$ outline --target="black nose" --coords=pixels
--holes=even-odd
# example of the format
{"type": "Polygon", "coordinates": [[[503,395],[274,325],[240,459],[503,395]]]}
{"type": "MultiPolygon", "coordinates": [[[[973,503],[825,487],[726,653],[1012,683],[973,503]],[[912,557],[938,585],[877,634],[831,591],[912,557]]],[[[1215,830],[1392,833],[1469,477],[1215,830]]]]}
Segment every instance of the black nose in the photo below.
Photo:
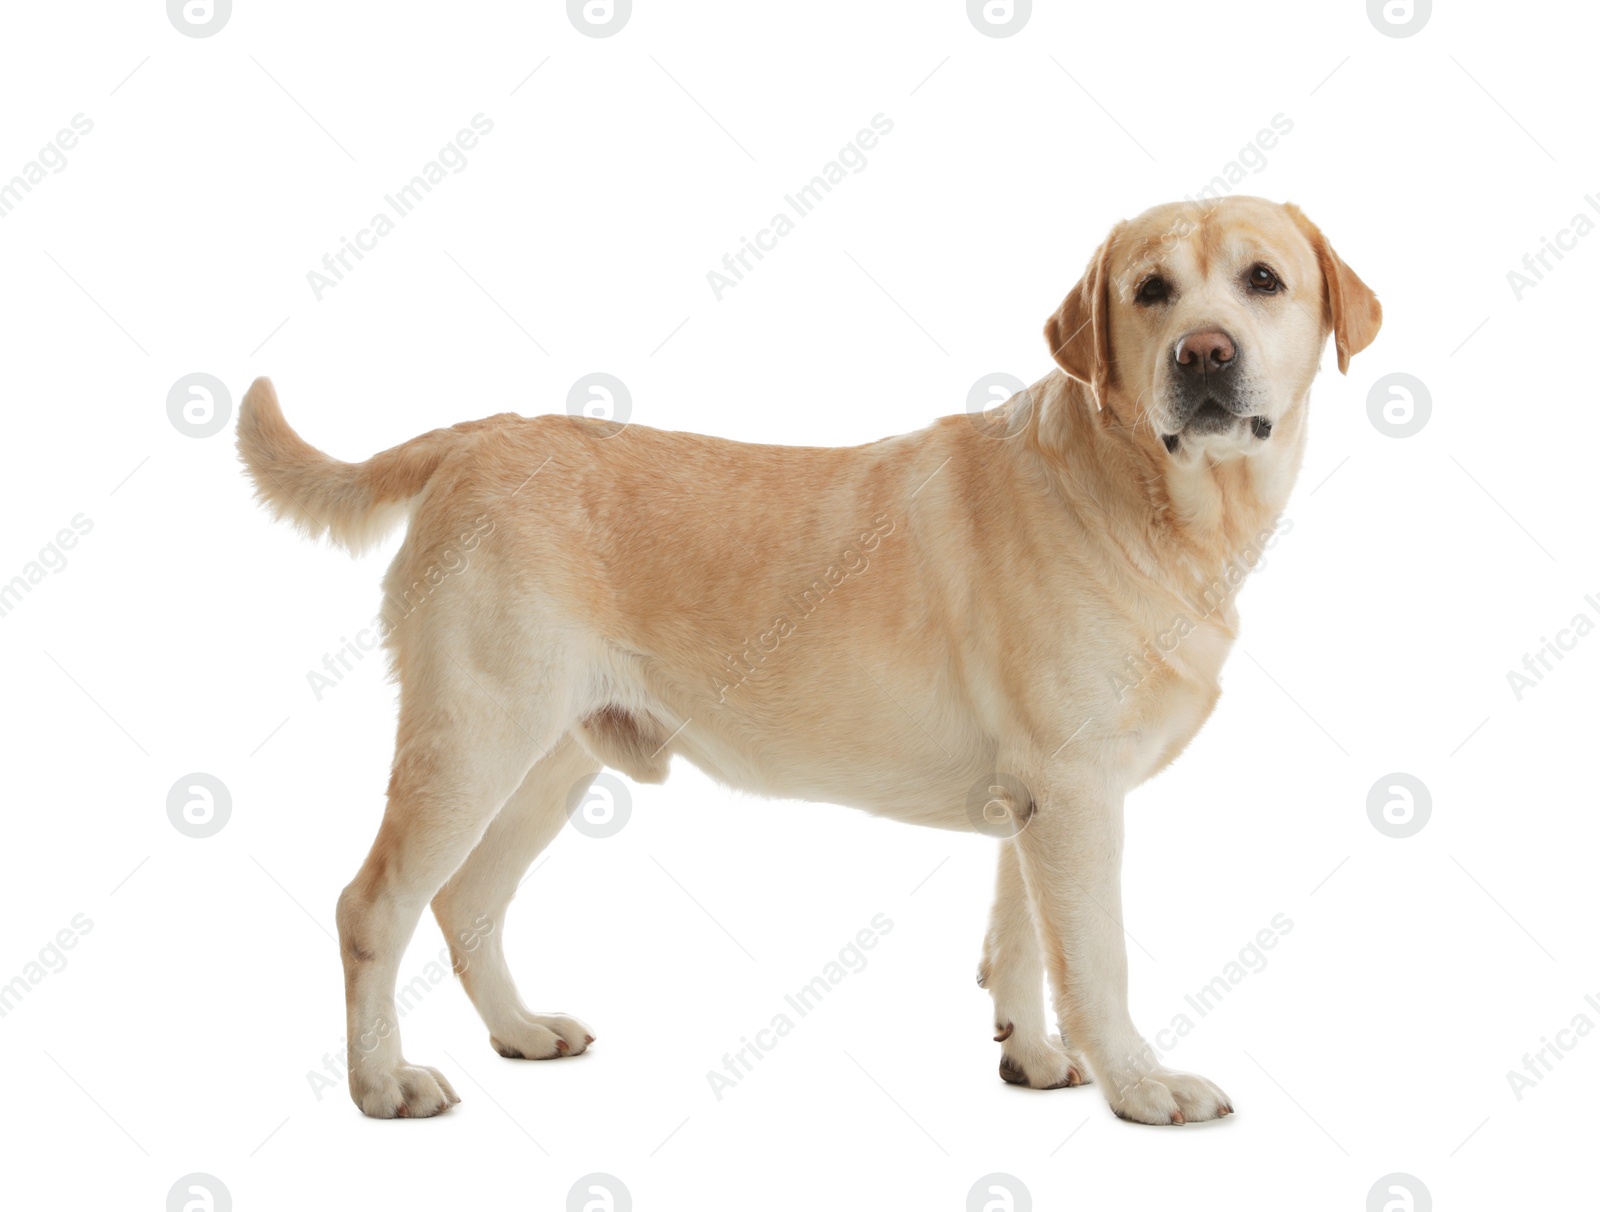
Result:
{"type": "Polygon", "coordinates": [[[1176,363],[1181,374],[1194,377],[1209,377],[1230,369],[1237,358],[1237,347],[1230,335],[1220,330],[1204,330],[1187,334],[1178,341],[1174,353],[1176,363]]]}

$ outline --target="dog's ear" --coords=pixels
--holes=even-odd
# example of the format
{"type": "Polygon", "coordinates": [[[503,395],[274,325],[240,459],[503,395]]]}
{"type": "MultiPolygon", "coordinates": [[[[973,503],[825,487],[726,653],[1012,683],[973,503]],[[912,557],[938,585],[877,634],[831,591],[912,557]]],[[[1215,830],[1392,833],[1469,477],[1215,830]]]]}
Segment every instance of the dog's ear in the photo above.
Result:
{"type": "Polygon", "coordinates": [[[1044,335],[1056,363],[1071,377],[1089,386],[1093,392],[1097,406],[1104,407],[1112,370],[1110,346],[1110,254],[1116,234],[1115,229],[1097,250],[1077,285],[1070,291],[1058,309],[1046,322],[1044,335]]]}
{"type": "Polygon", "coordinates": [[[1323,280],[1323,300],[1326,320],[1334,338],[1340,374],[1347,374],[1350,357],[1369,347],[1382,325],[1382,308],[1375,294],[1338,255],[1318,228],[1298,208],[1291,204],[1286,207],[1315,250],[1323,280]]]}

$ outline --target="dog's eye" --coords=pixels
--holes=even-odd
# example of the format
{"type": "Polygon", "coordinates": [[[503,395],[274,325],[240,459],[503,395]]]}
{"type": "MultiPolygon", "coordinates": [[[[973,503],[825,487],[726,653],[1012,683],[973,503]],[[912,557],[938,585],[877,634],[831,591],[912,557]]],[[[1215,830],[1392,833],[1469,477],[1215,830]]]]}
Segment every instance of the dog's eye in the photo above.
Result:
{"type": "Polygon", "coordinates": [[[1142,304],[1151,304],[1161,302],[1167,299],[1170,294],[1170,287],[1164,279],[1158,276],[1151,276],[1143,281],[1137,288],[1135,294],[1135,301],[1142,304]]]}
{"type": "Polygon", "coordinates": [[[1282,285],[1280,280],[1272,270],[1264,265],[1258,264],[1251,269],[1247,276],[1248,282],[1251,289],[1259,293],[1272,294],[1280,290],[1282,285]]]}

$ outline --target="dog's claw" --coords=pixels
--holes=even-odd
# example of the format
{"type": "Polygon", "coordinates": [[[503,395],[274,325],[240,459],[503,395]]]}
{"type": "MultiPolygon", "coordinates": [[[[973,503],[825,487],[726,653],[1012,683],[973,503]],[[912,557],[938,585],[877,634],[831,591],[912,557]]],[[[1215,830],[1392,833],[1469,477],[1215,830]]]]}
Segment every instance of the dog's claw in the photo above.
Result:
{"type": "Polygon", "coordinates": [[[1014,1025],[1008,1022],[994,1038],[994,1042],[1004,1042],[1010,1038],[1014,1029],[1014,1025]]]}

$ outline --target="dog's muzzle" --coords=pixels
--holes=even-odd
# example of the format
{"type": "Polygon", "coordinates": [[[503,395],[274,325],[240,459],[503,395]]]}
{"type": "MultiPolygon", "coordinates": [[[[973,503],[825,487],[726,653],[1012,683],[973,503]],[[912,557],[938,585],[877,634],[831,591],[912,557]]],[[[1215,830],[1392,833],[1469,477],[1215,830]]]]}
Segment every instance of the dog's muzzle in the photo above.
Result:
{"type": "Polygon", "coordinates": [[[1269,419],[1249,414],[1247,405],[1239,401],[1240,351],[1231,335],[1219,329],[1206,329],[1185,334],[1175,345],[1172,371],[1176,398],[1175,420],[1180,422],[1175,431],[1161,436],[1169,453],[1177,453],[1185,435],[1204,436],[1227,433],[1246,420],[1254,437],[1263,441],[1271,436],[1273,425],[1269,419]]]}

